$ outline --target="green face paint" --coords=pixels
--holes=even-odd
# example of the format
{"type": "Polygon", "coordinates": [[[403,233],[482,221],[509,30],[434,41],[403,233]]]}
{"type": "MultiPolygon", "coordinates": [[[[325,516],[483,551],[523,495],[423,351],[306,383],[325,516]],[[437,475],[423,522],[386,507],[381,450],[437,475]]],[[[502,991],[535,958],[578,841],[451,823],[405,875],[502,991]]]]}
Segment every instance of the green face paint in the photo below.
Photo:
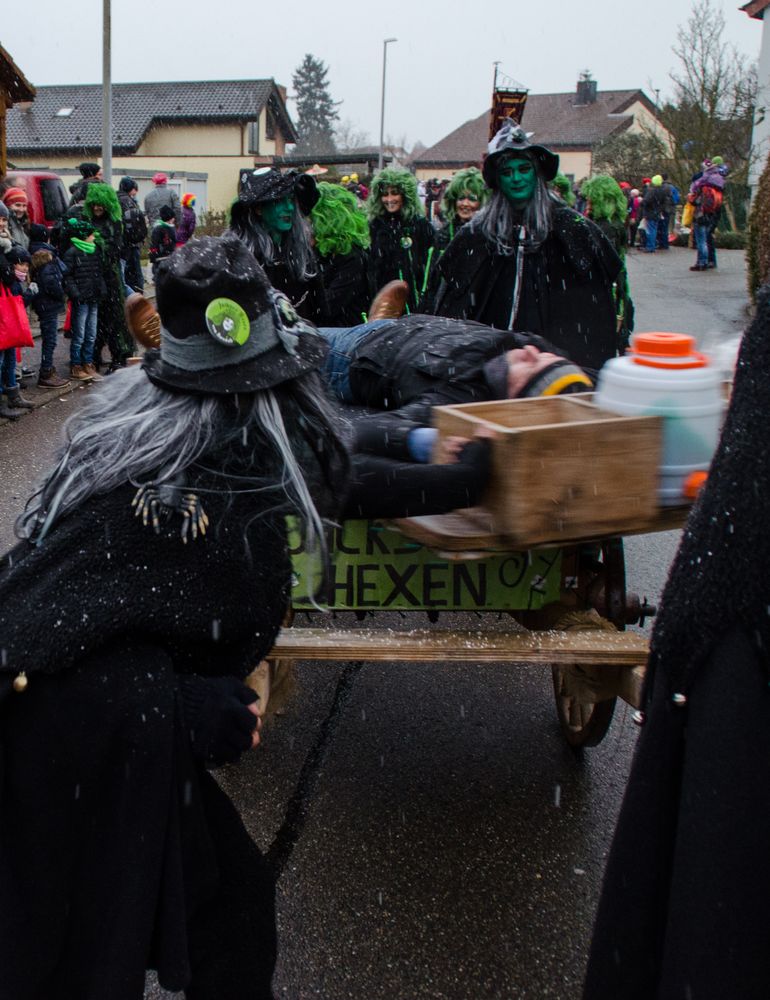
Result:
{"type": "Polygon", "coordinates": [[[280,237],[291,230],[294,218],[295,206],[294,200],[290,195],[278,200],[265,203],[261,210],[261,219],[266,230],[274,237],[280,237]]]}
{"type": "Polygon", "coordinates": [[[531,200],[535,191],[537,177],[534,165],[529,159],[515,156],[511,156],[504,159],[498,171],[498,181],[499,187],[504,196],[516,207],[521,207],[531,200]]]}

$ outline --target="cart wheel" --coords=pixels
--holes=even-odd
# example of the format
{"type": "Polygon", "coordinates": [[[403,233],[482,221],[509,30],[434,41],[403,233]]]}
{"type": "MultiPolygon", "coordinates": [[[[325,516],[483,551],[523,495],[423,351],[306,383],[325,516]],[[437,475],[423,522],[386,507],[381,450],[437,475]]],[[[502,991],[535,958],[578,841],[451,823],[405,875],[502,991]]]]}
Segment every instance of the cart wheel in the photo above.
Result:
{"type": "MultiPolygon", "coordinates": [[[[622,668],[603,666],[553,665],[552,672],[557,713],[562,731],[569,745],[575,748],[596,746],[601,742],[608,730],[615,710],[617,685],[619,672],[622,668]]],[[[592,609],[554,609],[550,627],[567,631],[601,630],[606,631],[616,631],[615,626],[592,609]]]]}
{"type": "Polygon", "coordinates": [[[557,713],[562,731],[569,745],[575,748],[596,746],[603,740],[611,723],[617,699],[616,697],[598,701],[591,700],[590,690],[575,683],[575,678],[569,667],[554,665],[552,669],[553,682],[557,713]]]}

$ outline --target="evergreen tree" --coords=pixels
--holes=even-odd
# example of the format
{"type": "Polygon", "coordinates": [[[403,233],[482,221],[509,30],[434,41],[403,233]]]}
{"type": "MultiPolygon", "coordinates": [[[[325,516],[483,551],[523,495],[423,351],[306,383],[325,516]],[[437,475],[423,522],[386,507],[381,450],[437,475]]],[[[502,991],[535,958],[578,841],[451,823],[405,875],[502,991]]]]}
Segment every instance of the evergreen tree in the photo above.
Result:
{"type": "Polygon", "coordinates": [[[295,72],[292,79],[297,111],[296,126],[298,137],[296,152],[306,154],[322,154],[335,152],[334,128],[339,116],[331,96],[327,79],[328,67],[320,60],[310,54],[306,54],[302,63],[295,72]]]}

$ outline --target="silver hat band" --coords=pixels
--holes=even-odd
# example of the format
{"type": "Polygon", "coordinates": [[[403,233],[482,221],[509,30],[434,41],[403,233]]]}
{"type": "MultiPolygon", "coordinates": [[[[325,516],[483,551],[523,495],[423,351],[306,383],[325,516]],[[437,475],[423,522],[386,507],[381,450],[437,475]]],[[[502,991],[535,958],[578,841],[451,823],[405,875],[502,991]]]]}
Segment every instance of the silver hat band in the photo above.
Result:
{"type": "Polygon", "coordinates": [[[208,333],[194,336],[184,339],[176,339],[165,326],[161,326],[161,357],[163,361],[179,369],[190,371],[200,371],[237,365],[256,358],[281,345],[275,326],[275,320],[268,309],[250,323],[250,334],[248,340],[242,345],[225,346],[208,333]]]}

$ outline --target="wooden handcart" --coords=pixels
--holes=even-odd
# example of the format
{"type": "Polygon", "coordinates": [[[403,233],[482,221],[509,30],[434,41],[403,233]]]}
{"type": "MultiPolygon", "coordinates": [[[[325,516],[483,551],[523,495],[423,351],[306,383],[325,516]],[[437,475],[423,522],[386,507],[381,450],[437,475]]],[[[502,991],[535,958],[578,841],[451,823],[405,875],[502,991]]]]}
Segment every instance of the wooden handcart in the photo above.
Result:
{"type": "Polygon", "coordinates": [[[321,568],[309,566],[301,550],[295,553],[296,598],[292,625],[283,629],[271,654],[272,660],[425,661],[486,662],[551,664],[558,717],[567,742],[574,747],[596,746],[607,732],[618,697],[638,709],[648,651],[645,636],[625,629],[655,612],[626,591],[623,535],[675,529],[684,525],[688,508],[658,509],[656,497],[657,471],[660,459],[661,418],[627,418],[599,412],[589,398],[556,398],[449,406],[434,411],[441,434],[471,437],[478,425],[494,430],[493,471],[487,507],[438,516],[407,518],[384,525],[360,521],[344,522],[331,539],[325,606],[331,612],[352,611],[358,619],[352,627],[333,618],[322,628],[312,623],[314,607],[301,597],[310,575],[320,580],[321,568]],[[396,612],[404,618],[393,625],[382,612],[396,612]],[[311,621],[300,624],[303,610],[311,621]]]}

